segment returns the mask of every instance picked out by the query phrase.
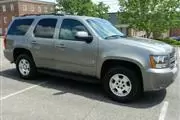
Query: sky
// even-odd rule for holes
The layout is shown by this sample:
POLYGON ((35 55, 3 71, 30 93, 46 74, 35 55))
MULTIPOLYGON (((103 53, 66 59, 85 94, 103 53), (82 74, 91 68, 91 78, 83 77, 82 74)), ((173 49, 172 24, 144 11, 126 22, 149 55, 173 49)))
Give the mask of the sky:
MULTIPOLYGON (((117 12, 119 9, 118 4, 118 0, 91 0, 95 3, 97 3, 102 1, 103 2, 110 7, 109 12, 117 12)), ((54 2, 56 0, 41 0, 44 1, 54 2)))

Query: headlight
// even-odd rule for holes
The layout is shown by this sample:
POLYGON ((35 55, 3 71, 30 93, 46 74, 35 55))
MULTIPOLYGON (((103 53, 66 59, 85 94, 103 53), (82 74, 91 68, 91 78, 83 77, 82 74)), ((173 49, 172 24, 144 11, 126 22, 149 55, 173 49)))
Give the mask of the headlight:
POLYGON ((169 66, 169 60, 168 56, 161 56, 155 55, 157 56, 150 56, 150 64, 152 68, 160 69, 163 68, 168 68, 169 66))

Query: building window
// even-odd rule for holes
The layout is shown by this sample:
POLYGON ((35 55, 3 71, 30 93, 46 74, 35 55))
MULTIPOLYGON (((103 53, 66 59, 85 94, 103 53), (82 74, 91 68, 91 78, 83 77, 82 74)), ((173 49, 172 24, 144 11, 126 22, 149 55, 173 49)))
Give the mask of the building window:
POLYGON ((23 11, 27 11, 27 5, 23 5, 23 11))
POLYGON ((7 32, 7 28, 5 28, 5 34, 7 32))
POLYGON ((34 5, 31 5, 31 11, 34 12, 35 8, 34 9, 34 5))
POLYGON ((54 11, 54 7, 51 7, 51 11, 53 12, 54 11))
POLYGON ((16 16, 12 16, 12 21, 15 17, 16 16))
POLYGON ((44 7, 44 12, 47 13, 48 12, 48 8, 46 7, 44 7))
POLYGON ((4 5, 2 5, 2 8, 3 12, 6 12, 6 6, 4 5))
POLYGON ((38 12, 41 12, 41 6, 38 6, 38 12))
POLYGON ((0 34, 4 33, 2 32, 2 28, 0 28, 0 34))
POLYGON ((10 4, 11 11, 14 11, 14 5, 12 4, 10 4))
POLYGON ((8 23, 7 22, 7 17, 4 17, 4 24, 8 23))

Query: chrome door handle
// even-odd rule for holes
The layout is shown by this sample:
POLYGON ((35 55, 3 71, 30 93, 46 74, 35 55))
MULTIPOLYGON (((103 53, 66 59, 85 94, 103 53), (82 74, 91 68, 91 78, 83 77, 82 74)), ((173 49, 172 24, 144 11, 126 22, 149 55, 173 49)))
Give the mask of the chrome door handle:
POLYGON ((66 48, 64 44, 56 44, 55 47, 60 48, 66 48))
POLYGON ((35 41, 32 41, 31 44, 35 45, 39 44, 35 41))

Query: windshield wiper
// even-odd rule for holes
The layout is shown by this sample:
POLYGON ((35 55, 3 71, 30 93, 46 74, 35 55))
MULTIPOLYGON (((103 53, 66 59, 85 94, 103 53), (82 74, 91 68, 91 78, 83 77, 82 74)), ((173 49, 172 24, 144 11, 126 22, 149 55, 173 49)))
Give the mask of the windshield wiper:
POLYGON ((116 38, 123 37, 123 38, 127 36, 124 35, 113 35, 105 37, 105 39, 116 38))

